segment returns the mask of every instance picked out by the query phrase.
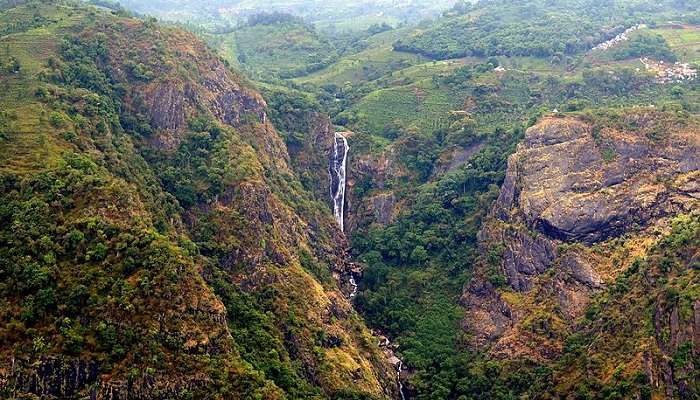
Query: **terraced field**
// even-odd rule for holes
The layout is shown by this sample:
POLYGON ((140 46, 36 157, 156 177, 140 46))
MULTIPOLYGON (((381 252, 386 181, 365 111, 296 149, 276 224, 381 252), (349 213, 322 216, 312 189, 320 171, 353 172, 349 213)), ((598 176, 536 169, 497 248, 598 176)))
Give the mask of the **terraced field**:
MULTIPOLYGON (((51 16, 50 23, 39 28, 25 25, 15 25, 12 32, 0 37, 0 61, 4 64, 9 64, 11 59, 19 63, 19 71, 12 73, 5 71, 0 75, 0 89, 4 93, 0 100, 0 141, 4 150, 0 153, 0 168, 17 172, 21 172, 27 169, 45 168, 55 161, 49 155, 57 156, 58 138, 51 134, 56 128, 50 125, 48 113, 44 104, 38 101, 34 95, 39 85, 39 75, 50 57, 56 54, 59 44, 55 40, 55 32, 69 27, 78 20, 65 9, 65 13, 51 16)), ((5 16, 5 20, 0 22, 10 24, 12 19, 26 20, 26 15, 5 16)), ((34 18, 44 20, 44 17, 38 11, 34 18)), ((16 12, 24 10, 19 8, 16 12)))
POLYGON ((651 30, 662 35, 666 40, 672 49, 678 56, 680 61, 692 63, 700 62, 700 27, 689 25, 674 25, 651 30))
POLYGON ((308 83, 318 85, 329 84, 342 85, 348 82, 355 84, 373 80, 392 72, 429 61, 424 57, 419 55, 394 51, 392 46, 396 39, 407 32, 402 29, 376 34, 368 39, 367 48, 360 52, 342 57, 331 66, 306 76, 298 78, 294 81, 301 84, 308 83))
POLYGON ((430 80, 426 79, 409 85, 377 90, 364 97, 350 112, 355 115, 361 128, 368 133, 378 134, 391 124, 407 127, 414 125, 422 131, 432 132, 448 124, 447 112, 458 105, 458 101, 453 97, 448 89, 435 86, 430 80))

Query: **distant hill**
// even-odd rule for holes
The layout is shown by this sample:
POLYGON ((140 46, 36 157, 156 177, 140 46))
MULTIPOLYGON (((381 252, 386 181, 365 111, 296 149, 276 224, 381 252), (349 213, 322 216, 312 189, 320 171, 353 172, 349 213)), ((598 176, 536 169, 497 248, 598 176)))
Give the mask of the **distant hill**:
POLYGON ((553 2, 544 0, 524 1, 507 1, 485 0, 469 6, 456 7, 443 18, 428 27, 396 42, 396 50, 415 52, 437 59, 445 59, 469 56, 530 56, 547 58, 556 55, 570 55, 584 52, 598 44, 641 22, 660 21, 664 18, 687 14, 689 18, 697 9, 697 2, 674 2, 579 0, 553 2))
POLYGON ((200 20, 210 22, 212 15, 222 22, 235 22, 250 14, 259 12, 280 11, 292 13, 303 17, 309 22, 325 26, 331 25, 348 29, 363 29, 374 23, 387 22, 416 22, 424 18, 434 16, 453 5, 456 0, 367 0, 353 1, 331 0, 326 1, 318 0, 205 0, 201 1, 187 0, 122 0, 122 5, 135 11, 171 20, 190 21, 200 20))
POLYGON ((333 63, 338 55, 334 43, 327 37, 299 18, 287 13, 264 13, 248 16, 248 22, 237 27, 230 32, 213 36, 212 41, 228 55, 229 60, 238 65, 252 77, 261 80, 276 78, 292 78, 310 73, 321 69, 333 63))

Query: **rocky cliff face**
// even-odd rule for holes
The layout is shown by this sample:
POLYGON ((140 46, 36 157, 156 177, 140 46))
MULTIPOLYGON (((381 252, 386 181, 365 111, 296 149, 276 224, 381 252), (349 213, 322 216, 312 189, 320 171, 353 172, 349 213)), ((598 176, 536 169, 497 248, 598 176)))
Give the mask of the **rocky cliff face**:
POLYGON ((623 131, 610 127, 593 126, 575 120, 549 119, 530 129, 516 154, 509 161, 508 174, 498 201, 496 213, 505 222, 513 221, 512 213, 527 226, 552 238, 568 242, 596 243, 629 231, 635 224, 642 228, 662 217, 687 211, 698 197, 697 182, 674 182, 699 168, 700 157, 697 153, 697 140, 693 131, 683 132, 682 127, 656 127, 656 113, 640 114, 625 115, 623 124, 634 128, 630 131, 623 131), (671 129, 657 140, 650 139, 651 129, 671 129))
MULTIPOLYGON (((347 231, 351 233, 362 227, 375 223, 382 225, 387 225, 391 223, 399 212, 400 206, 391 183, 391 179, 399 179, 407 177, 407 173, 397 160, 396 150, 395 146, 391 146, 380 154, 372 154, 351 156, 350 165, 348 172, 348 206, 349 212, 347 226, 347 231), (369 196, 364 192, 369 188, 374 188, 375 192, 369 196)), ((352 135, 350 141, 352 147, 352 135)))
MULTIPOLYGON (((528 130, 524 140, 509 160, 506 178, 490 218, 479 233, 480 247, 484 262, 477 270, 477 277, 465 288, 462 300, 467 312, 463 327, 473 335, 473 344, 500 358, 528 358, 546 363, 556 360, 565 352, 564 343, 573 334, 588 326, 591 307, 597 307, 597 301, 616 289, 621 276, 635 276, 628 270, 652 255, 670 229, 670 219, 697 211, 700 204, 700 143, 696 124, 677 116, 659 112, 633 110, 614 117, 547 117, 528 130)), ((670 330, 683 338, 670 341, 666 347, 678 349, 678 343, 693 341, 693 313, 681 324, 676 313, 660 299, 649 299, 655 304, 656 338, 670 322, 670 330)), ((666 379, 661 386, 671 393, 686 381, 679 375, 674 375, 660 358, 648 362, 647 374, 657 383, 666 379), (666 378, 653 377, 659 373, 666 378)), ((658 353, 674 353, 660 345, 658 353)))
POLYGON ((333 153, 335 129, 328 115, 311 111, 297 117, 292 126, 301 131, 304 141, 290 147, 291 164, 297 173, 306 175, 305 184, 318 200, 331 205, 329 175, 328 167, 333 153))
POLYGON ((96 40, 110 50, 101 57, 100 62, 104 68, 109 68, 112 79, 128 83, 128 91, 125 103, 133 114, 141 114, 155 132, 150 141, 157 147, 169 150, 177 149, 189 127, 187 122, 204 111, 223 123, 236 128, 242 128, 255 124, 261 128, 247 138, 259 152, 261 164, 281 169, 287 168, 289 158, 286 147, 268 119, 266 110, 267 104, 260 94, 244 84, 240 77, 233 74, 215 54, 202 43, 183 31, 154 29, 148 25, 130 21, 115 26, 112 21, 97 21, 95 25, 81 32, 77 37, 87 40, 96 40), (135 72, 139 67, 149 70, 149 75, 144 77, 135 72), (133 48, 142 50, 135 54, 133 48), (175 59, 168 57, 175 55, 175 59))

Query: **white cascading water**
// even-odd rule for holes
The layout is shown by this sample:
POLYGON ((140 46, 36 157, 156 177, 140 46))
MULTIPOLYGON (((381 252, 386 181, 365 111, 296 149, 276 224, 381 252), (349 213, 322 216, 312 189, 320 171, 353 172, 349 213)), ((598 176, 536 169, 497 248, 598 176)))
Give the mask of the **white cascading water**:
POLYGON ((401 374, 402 366, 402 361, 399 361, 398 365, 397 366, 397 377, 399 388, 401 399, 401 400, 405 400, 405 397, 403 391, 403 387, 400 374, 401 374))
POLYGON ((334 215, 340 227, 341 231, 344 231, 344 210, 346 182, 346 164, 349 148, 347 140, 341 133, 335 133, 333 156, 330 163, 329 171, 331 180, 330 187, 330 193, 333 204, 334 215))
POLYGON ((351 271, 350 275, 349 282, 353 289, 349 296, 351 300, 352 299, 357 295, 358 290, 358 286, 355 280, 354 274, 351 271))

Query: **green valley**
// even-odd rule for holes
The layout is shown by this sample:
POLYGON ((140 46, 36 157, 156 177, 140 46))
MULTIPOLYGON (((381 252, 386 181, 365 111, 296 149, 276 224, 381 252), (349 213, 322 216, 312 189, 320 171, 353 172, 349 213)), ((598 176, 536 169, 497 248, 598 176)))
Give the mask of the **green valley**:
POLYGON ((0 398, 240 399, 694 399, 700 396, 700 79, 700 5, 699 1, 601 0, 360 1, 154 0, 134 1, 0 0, 0 347, 0 398))

